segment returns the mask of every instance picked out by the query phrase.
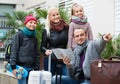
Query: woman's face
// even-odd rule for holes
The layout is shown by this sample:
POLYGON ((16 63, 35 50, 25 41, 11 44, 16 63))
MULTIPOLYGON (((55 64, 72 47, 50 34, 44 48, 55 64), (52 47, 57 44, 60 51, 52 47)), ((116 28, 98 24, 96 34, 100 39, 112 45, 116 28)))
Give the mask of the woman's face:
POLYGON ((73 15, 79 17, 83 17, 84 16, 84 12, 82 7, 80 6, 74 6, 73 9, 73 15))
POLYGON ((60 15, 58 10, 54 9, 50 11, 49 16, 50 17, 48 17, 51 22, 58 23, 60 20, 60 15))

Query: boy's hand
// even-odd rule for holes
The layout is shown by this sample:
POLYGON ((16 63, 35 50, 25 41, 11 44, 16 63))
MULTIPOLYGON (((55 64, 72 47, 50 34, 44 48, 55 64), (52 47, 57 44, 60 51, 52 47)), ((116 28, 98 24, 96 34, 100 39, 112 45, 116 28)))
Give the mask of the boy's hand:
POLYGON ((17 73, 17 72, 16 68, 15 70, 14 68, 12 72, 15 77, 17 73))
POLYGON ((103 34, 103 39, 108 42, 109 41, 112 39, 112 35, 109 33, 104 35, 103 34))

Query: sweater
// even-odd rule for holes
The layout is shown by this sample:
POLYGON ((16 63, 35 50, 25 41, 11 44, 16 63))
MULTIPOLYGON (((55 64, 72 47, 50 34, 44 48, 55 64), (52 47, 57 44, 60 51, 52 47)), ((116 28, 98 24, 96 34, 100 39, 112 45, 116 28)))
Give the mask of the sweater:
POLYGON ((68 47, 74 49, 76 45, 76 43, 73 38, 73 34, 74 30, 78 28, 82 28, 87 32, 88 38, 89 40, 93 40, 93 36, 91 27, 89 23, 88 22, 84 24, 79 25, 81 24, 77 24, 73 22, 71 22, 69 26, 68 40, 68 47))

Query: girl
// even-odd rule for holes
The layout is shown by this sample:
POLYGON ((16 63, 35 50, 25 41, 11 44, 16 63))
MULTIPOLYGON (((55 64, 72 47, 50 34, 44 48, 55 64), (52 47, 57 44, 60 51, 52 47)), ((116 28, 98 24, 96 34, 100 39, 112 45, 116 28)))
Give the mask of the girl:
POLYGON ((68 26, 60 17, 59 10, 57 8, 53 7, 54 8, 50 8, 48 11, 46 23, 45 29, 43 31, 42 38, 41 49, 46 56, 44 62, 44 66, 45 70, 49 70, 47 69, 48 67, 48 57, 51 53, 52 58, 51 65, 52 75, 55 75, 56 70, 55 69, 56 65, 61 64, 62 66, 62 75, 66 75, 67 73, 67 71, 65 70, 67 70, 65 65, 61 60, 57 60, 55 56, 52 52, 52 49, 59 48, 63 48, 64 50, 67 46, 68 38, 68 26))
POLYGON ((71 17, 72 15, 70 26, 69 24, 70 27, 69 28, 68 41, 68 47, 74 49, 76 45, 76 44, 73 39, 73 35, 74 29, 79 28, 84 28, 88 35, 88 39, 91 40, 93 40, 93 36, 92 31, 90 25, 87 21, 87 19, 84 14, 84 11, 82 6, 77 4, 78 3, 74 3, 71 9, 71 17))

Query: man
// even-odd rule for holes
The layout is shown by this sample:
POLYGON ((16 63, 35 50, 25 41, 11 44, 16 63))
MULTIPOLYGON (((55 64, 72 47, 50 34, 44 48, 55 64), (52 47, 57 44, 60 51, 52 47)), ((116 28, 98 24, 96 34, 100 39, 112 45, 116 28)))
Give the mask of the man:
MULTIPOLYGON (((96 59, 100 59, 100 54, 104 48, 107 42, 111 40, 112 38, 111 34, 109 33, 104 35, 100 38, 97 40, 87 40, 88 37, 87 34, 84 29, 75 29, 74 32, 74 39, 77 44, 77 45, 74 50, 75 58, 76 59, 71 60, 74 61, 73 64, 70 64, 70 60, 71 62, 70 58, 69 57, 65 57, 63 58, 63 62, 67 65, 70 77, 72 77, 72 78, 77 80, 81 80, 81 75, 77 75, 76 77, 76 71, 80 70, 80 72, 84 71, 83 72, 84 75, 82 79, 90 79, 90 65, 92 61, 96 59)), ((78 83, 81 84, 90 84, 90 81, 85 82, 85 81, 82 83, 78 83)))

